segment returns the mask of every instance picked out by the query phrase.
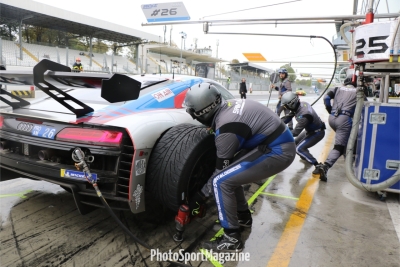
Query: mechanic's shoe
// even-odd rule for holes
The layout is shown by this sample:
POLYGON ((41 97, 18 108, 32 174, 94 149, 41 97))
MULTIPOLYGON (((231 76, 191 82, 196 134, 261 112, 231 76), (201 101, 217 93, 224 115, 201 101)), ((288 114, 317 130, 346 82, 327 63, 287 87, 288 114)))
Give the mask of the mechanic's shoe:
POLYGON ((248 228, 252 226, 252 216, 250 210, 248 210, 246 211, 237 213, 239 225, 244 227, 248 228))
POLYGON ((211 250, 214 252, 241 252, 243 249, 243 243, 241 239, 241 235, 239 232, 235 232, 229 234, 225 233, 221 236, 216 238, 215 240, 203 242, 204 243, 200 246, 203 248, 207 250, 211 250))
POLYGON ((329 168, 326 164, 323 164, 319 169, 320 179, 321 181, 325 181, 326 183, 327 179, 327 172, 329 168))
POLYGON ((315 168, 313 172, 311 173, 315 174, 319 174, 320 173, 319 170, 323 164, 323 163, 320 162, 319 164, 315 165, 315 168))

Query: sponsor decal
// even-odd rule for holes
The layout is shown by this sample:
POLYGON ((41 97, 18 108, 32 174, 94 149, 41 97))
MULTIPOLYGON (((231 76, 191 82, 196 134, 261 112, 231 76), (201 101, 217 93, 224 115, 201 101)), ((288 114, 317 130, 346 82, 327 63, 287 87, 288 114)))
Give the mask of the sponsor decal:
POLYGON ((146 172, 146 159, 139 159, 141 160, 136 160, 135 162, 135 166, 136 176, 143 174, 146 172))
MULTIPOLYGON (((80 180, 86 181, 86 175, 84 172, 73 170, 64 169, 60 169, 60 176, 64 178, 68 178, 80 180)), ((96 173, 92 173, 92 177, 95 181, 97 179, 97 175, 96 173)))
POLYGON ((175 96, 171 89, 167 88, 164 89, 152 94, 153 98, 154 98, 159 102, 161 102, 165 100, 174 96, 175 96))
POLYGON ((213 179, 213 184, 215 197, 216 203, 218 207, 218 216, 220 221, 223 221, 224 219, 221 211, 222 209, 220 205, 220 199, 218 195, 217 184, 218 180, 224 177, 229 174, 238 170, 241 169, 242 166, 239 164, 235 166, 223 172, 222 172, 213 179))
POLYGON ((136 205, 136 209, 138 209, 141 199, 141 195, 143 191, 143 186, 142 186, 139 184, 138 184, 132 195, 135 200, 136 205))
POLYGON ((22 122, 17 125, 17 130, 21 131, 30 132, 31 132, 34 127, 34 124, 25 122, 22 122))
POLYGON ((150 9, 154 7, 155 8, 157 8, 157 4, 146 4, 141 7, 144 9, 150 9))
POLYGON ((230 161, 228 160, 224 160, 223 163, 223 169, 224 169, 229 166, 230 161))
POLYGON ((339 90, 344 91, 355 91, 358 89, 349 85, 345 86, 347 87, 340 87, 339 90))
POLYGON ((237 101, 233 111, 234 114, 239 114, 240 106, 241 108, 241 103, 238 102, 237 101))
POLYGON ((237 114, 241 115, 244 107, 245 102, 244 101, 242 102, 238 102, 240 101, 236 102, 235 106, 233 110, 234 115, 235 114, 237 114))

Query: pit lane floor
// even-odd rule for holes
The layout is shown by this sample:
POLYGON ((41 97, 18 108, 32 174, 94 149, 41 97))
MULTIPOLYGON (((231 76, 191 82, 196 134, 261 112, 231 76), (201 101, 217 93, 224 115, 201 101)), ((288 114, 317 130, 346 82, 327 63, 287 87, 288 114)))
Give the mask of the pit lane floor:
MULTIPOLYGON (((400 215, 399 194, 389 193, 386 201, 380 201, 376 194, 362 191, 350 184, 345 175, 343 157, 328 171, 328 182, 320 182, 317 175, 312 175, 313 167, 297 157, 289 168, 273 177, 267 177, 258 183, 250 184, 245 186, 247 198, 253 211, 253 227, 243 231, 242 236, 245 246, 242 256, 247 254, 249 260, 233 261, 222 264, 208 261, 191 260, 188 264, 194 266, 292 266, 387 266, 400 267, 400 215)), ((31 266, 169 266, 167 262, 160 262, 145 249, 129 238, 104 209, 98 209, 84 216, 78 213, 71 195, 56 185, 24 178, 8 179, 13 175, 8 172, 2 172, 0 186, 0 211, 1 221, 0 230, 0 267, 31 266)), ((217 217, 214 203, 210 201, 206 218, 194 220, 186 229, 183 243, 177 243, 171 239, 175 232, 174 213, 165 210, 158 204, 146 198, 147 212, 135 215, 128 212, 115 212, 133 233, 153 247, 158 248, 160 252, 177 252, 181 249, 200 254, 199 243, 212 238, 219 232, 220 228, 216 221, 217 217)), ((325 138, 310 150, 316 158, 323 162, 334 143, 334 132, 328 127, 325 138)), ((269 94, 252 92, 248 97, 267 103, 269 94)), ((314 107, 326 123, 328 117, 321 100, 314 107)), ((315 93, 300 99, 311 103, 316 99, 315 93)), ((276 104, 276 95, 273 94, 268 106, 273 109, 276 104)))

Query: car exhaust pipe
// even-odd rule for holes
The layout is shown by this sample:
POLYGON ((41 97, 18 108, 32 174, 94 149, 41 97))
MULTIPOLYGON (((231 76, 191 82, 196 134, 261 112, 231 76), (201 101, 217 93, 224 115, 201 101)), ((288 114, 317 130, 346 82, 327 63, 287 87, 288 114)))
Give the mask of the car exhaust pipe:
POLYGON ((38 152, 38 156, 40 160, 51 160, 54 154, 54 151, 50 150, 41 150, 38 152))
POLYGON ((8 148, 8 142, 4 141, 1 141, 0 144, 0 150, 4 150, 8 148))

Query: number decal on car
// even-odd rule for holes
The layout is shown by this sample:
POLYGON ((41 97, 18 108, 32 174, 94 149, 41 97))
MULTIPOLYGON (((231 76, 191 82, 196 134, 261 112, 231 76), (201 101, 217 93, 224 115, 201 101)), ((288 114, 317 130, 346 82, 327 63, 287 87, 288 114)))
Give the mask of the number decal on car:
POLYGON ((35 125, 33 129, 32 130, 31 135, 33 136, 42 137, 40 138, 54 139, 56 130, 55 128, 43 126, 35 125))

